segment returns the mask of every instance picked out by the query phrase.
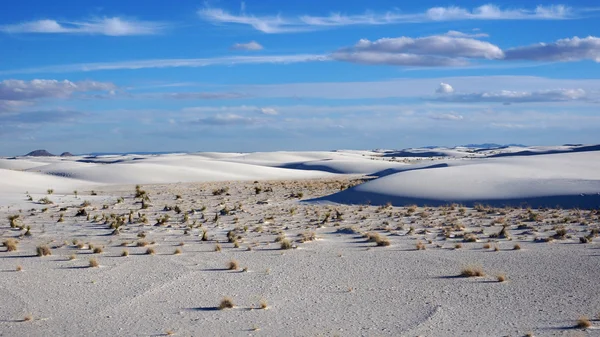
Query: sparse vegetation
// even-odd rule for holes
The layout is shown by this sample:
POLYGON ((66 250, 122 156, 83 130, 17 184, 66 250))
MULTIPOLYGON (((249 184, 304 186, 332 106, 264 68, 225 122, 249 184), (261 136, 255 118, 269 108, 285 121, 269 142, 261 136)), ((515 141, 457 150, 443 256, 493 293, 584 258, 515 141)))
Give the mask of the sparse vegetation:
POLYGON ((18 247, 18 241, 14 239, 6 239, 5 241, 4 239, 3 246, 7 248, 6 249, 7 252, 17 251, 18 247))
POLYGON ((38 257, 48 256, 52 254, 51 251, 50 247, 49 247, 46 245, 41 245, 36 247, 36 253, 38 257))
POLYGON ((234 304, 232 299, 228 297, 226 297, 222 299, 218 307, 219 310, 230 309, 234 307, 234 304))
POLYGON ((585 329, 590 328, 592 325, 588 317, 586 316, 581 316, 577 321, 575 326, 576 328, 585 329))
POLYGON ((480 266, 465 266, 461 271, 460 275, 464 277, 481 277, 485 276, 485 272, 483 270, 480 266))
POLYGON ((90 268, 94 268, 99 267, 99 263, 97 259, 95 258, 90 258, 89 261, 89 266, 90 268))

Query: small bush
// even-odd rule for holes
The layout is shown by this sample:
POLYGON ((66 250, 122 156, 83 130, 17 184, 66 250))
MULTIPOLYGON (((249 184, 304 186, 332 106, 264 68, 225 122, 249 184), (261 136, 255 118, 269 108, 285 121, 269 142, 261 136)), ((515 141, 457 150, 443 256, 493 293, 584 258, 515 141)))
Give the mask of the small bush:
POLYGON ((139 247, 144 247, 148 245, 148 242, 143 240, 138 240, 140 241, 137 241, 136 245, 139 247))
POLYGON ((14 239, 6 239, 3 243, 4 247, 6 247, 8 252, 17 250, 17 245, 18 243, 19 242, 14 239))
POLYGON ((260 302, 260 304, 259 304, 261 309, 263 309, 263 310, 268 308, 268 304, 266 300, 262 299, 260 302))
POLYGON ((127 257, 129 255, 129 251, 125 249, 124 249, 121 254, 122 257, 127 257))
POLYGON ((583 316, 578 319, 575 327, 577 328, 584 329, 591 327, 591 323, 588 317, 584 316, 583 316))
POLYGON ((498 274, 496 277, 497 281, 500 282, 505 282, 506 280, 506 276, 503 274, 498 274))
POLYGON ((239 268, 238 263, 237 261, 232 259, 233 260, 230 260, 227 266, 228 269, 231 270, 237 270, 239 268))
POLYGON ((490 249, 491 247, 492 246, 488 243, 487 243, 483 245, 483 249, 490 249))
POLYGON ((51 255, 51 250, 48 246, 44 245, 40 246, 37 246, 36 249, 37 256, 41 257, 43 256, 47 256, 51 255))
POLYGON ((516 244, 513 246, 513 250, 520 250, 521 248, 522 247, 518 244, 516 244))
POLYGON ((15 271, 19 272, 23 270, 23 267, 21 265, 17 265, 15 271))
POLYGON ((215 246, 214 251, 216 252, 220 252, 222 250, 221 245, 217 243, 215 246))
POLYGON ((416 246, 416 250, 425 250, 426 248, 425 244, 419 240, 418 242, 417 240, 416 246))
POLYGON ((282 239, 280 243, 280 248, 283 250, 287 250, 292 248, 292 243, 287 239, 282 239))
POLYGON ((93 252, 94 254, 98 254, 103 253, 103 248, 101 247, 94 247, 93 252))
POLYGON ((232 299, 228 297, 226 297, 222 299, 218 307, 219 310, 230 309, 234 307, 234 304, 232 299))
POLYGON ((147 248, 146 252, 144 253, 147 255, 153 255, 155 254, 155 250, 152 248, 147 248))
POLYGON ((454 248, 457 249, 461 249, 463 247, 461 243, 456 243, 454 248))
POLYGON ((90 258, 89 261, 89 267, 94 268, 99 267, 99 262, 94 258, 90 258))
POLYGON ((485 273, 481 267, 477 266, 467 266, 461 270, 461 272, 460 276, 467 277, 480 277, 485 276, 485 273))
POLYGON ((174 252, 174 255, 180 255, 182 252, 183 251, 179 248, 176 248, 174 252))

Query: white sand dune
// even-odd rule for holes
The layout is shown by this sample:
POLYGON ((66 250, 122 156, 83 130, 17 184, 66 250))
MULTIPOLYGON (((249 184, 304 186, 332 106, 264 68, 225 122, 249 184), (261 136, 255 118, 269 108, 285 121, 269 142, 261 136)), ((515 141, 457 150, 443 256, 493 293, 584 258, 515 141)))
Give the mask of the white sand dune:
POLYGON ((478 203, 494 205, 520 205, 527 204, 534 207, 544 206, 579 207, 592 208, 600 205, 600 152, 585 152, 519 157, 491 158, 457 162, 451 161, 441 164, 422 165, 418 168, 409 167, 404 171, 385 176, 353 188, 318 200, 353 204, 364 203, 383 204, 390 202, 396 205, 416 204, 437 205, 456 203, 471 205, 478 203))

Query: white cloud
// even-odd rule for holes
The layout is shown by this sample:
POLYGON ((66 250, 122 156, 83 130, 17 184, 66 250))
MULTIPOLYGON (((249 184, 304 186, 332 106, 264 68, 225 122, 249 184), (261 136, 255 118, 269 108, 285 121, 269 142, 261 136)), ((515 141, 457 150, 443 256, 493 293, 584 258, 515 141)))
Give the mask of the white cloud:
POLYGON ((484 38, 489 37, 489 35, 485 33, 466 33, 458 31, 452 30, 451 30, 446 33, 443 35, 454 37, 473 38, 484 38))
POLYGON ((504 90, 496 92, 462 93, 457 93, 449 95, 438 96, 432 99, 436 101, 473 103, 484 102, 492 102, 509 104, 514 103, 552 102, 557 102, 580 101, 588 99, 586 91, 582 89, 558 89, 554 90, 528 91, 514 91, 504 90))
POLYGON ((234 44, 231 48, 233 50, 255 51, 256 51, 264 49, 262 45, 255 41, 251 41, 247 43, 238 43, 234 44))
POLYGON ((294 55, 241 56, 218 57, 212 58, 178 59, 161 59, 95 63, 87 63, 64 65, 51 66, 45 67, 0 71, 0 75, 13 74, 38 73, 53 73, 74 72, 129 69, 127 70, 154 68, 198 67, 221 65, 256 64, 282 64, 330 61, 330 57, 326 55, 312 54, 298 54, 294 55))
POLYGON ((506 50, 506 60, 524 60, 547 61, 559 61, 564 62, 586 60, 592 60, 596 62, 600 62, 600 38, 592 36, 584 38, 575 37, 558 40, 552 43, 539 43, 534 45, 514 48, 506 50))
POLYGON ((196 120, 193 124, 208 125, 248 125, 255 124, 259 122, 257 119, 243 116, 236 114, 230 113, 225 114, 217 114, 213 116, 202 117, 196 120))
POLYGON ((15 101, 29 100, 49 97, 60 98, 68 97, 75 92, 104 91, 110 91, 117 88, 114 84, 106 82, 87 81, 73 82, 66 80, 61 81, 55 80, 34 79, 30 81, 16 80, 12 79, 0 82, 0 100, 15 101))
POLYGON ((463 120, 464 117, 462 115, 458 115, 453 113, 439 113, 435 114, 430 114, 427 116, 431 119, 437 120, 441 120, 456 121, 463 120))
POLYGON ((259 109, 260 113, 264 114, 265 115, 278 115, 278 111, 274 108, 266 107, 268 108, 261 108, 259 109))
POLYGON ((332 54, 332 58, 341 61, 368 64, 379 64, 413 66, 459 66, 468 64, 466 58, 500 59, 505 56, 500 48, 488 42, 467 38, 437 35, 419 38, 402 37, 396 38, 384 38, 374 41, 362 39, 352 47, 341 49, 332 54))
POLYGON ((449 84, 445 83, 442 82, 436 90, 436 93, 441 94, 449 94, 454 92, 454 88, 449 84))
POLYGON ((164 23, 148 21, 131 20, 114 17, 109 18, 105 17, 86 21, 57 21, 47 19, 0 26, 0 31, 6 33, 12 33, 16 34, 23 33, 69 34, 86 34, 116 36, 145 35, 151 35, 160 33, 166 26, 164 23))
POLYGON ((307 31, 332 27, 359 25, 380 25, 406 23, 418 23, 436 21, 481 20, 552 20, 576 18, 579 11, 562 5, 539 6, 534 9, 504 9, 490 4, 477 7, 471 10, 455 6, 431 8, 423 12, 413 13, 407 13, 399 11, 390 11, 381 13, 367 12, 363 14, 349 15, 338 13, 333 13, 327 16, 319 16, 303 15, 296 17, 284 17, 280 15, 272 16, 267 15, 263 16, 248 15, 245 11, 246 7, 244 3, 240 14, 232 14, 222 9, 207 7, 198 11, 198 15, 206 21, 216 24, 233 24, 248 25, 259 31, 266 33, 283 33, 307 31))

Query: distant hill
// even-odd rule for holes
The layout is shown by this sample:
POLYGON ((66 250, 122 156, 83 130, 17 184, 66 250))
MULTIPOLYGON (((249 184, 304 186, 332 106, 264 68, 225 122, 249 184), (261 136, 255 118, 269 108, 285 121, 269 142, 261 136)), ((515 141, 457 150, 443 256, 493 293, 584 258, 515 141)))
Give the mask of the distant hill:
POLYGON ((41 149, 39 150, 35 150, 25 155, 25 156, 42 157, 49 157, 54 156, 56 155, 52 154, 45 150, 41 149))
POLYGON ((473 148, 486 149, 492 149, 510 147, 526 147, 526 145, 520 144, 504 144, 488 143, 484 143, 482 144, 472 144, 462 145, 461 147, 473 148))
POLYGON ((74 155, 69 152, 64 152, 59 156, 64 157, 71 157, 74 155))

